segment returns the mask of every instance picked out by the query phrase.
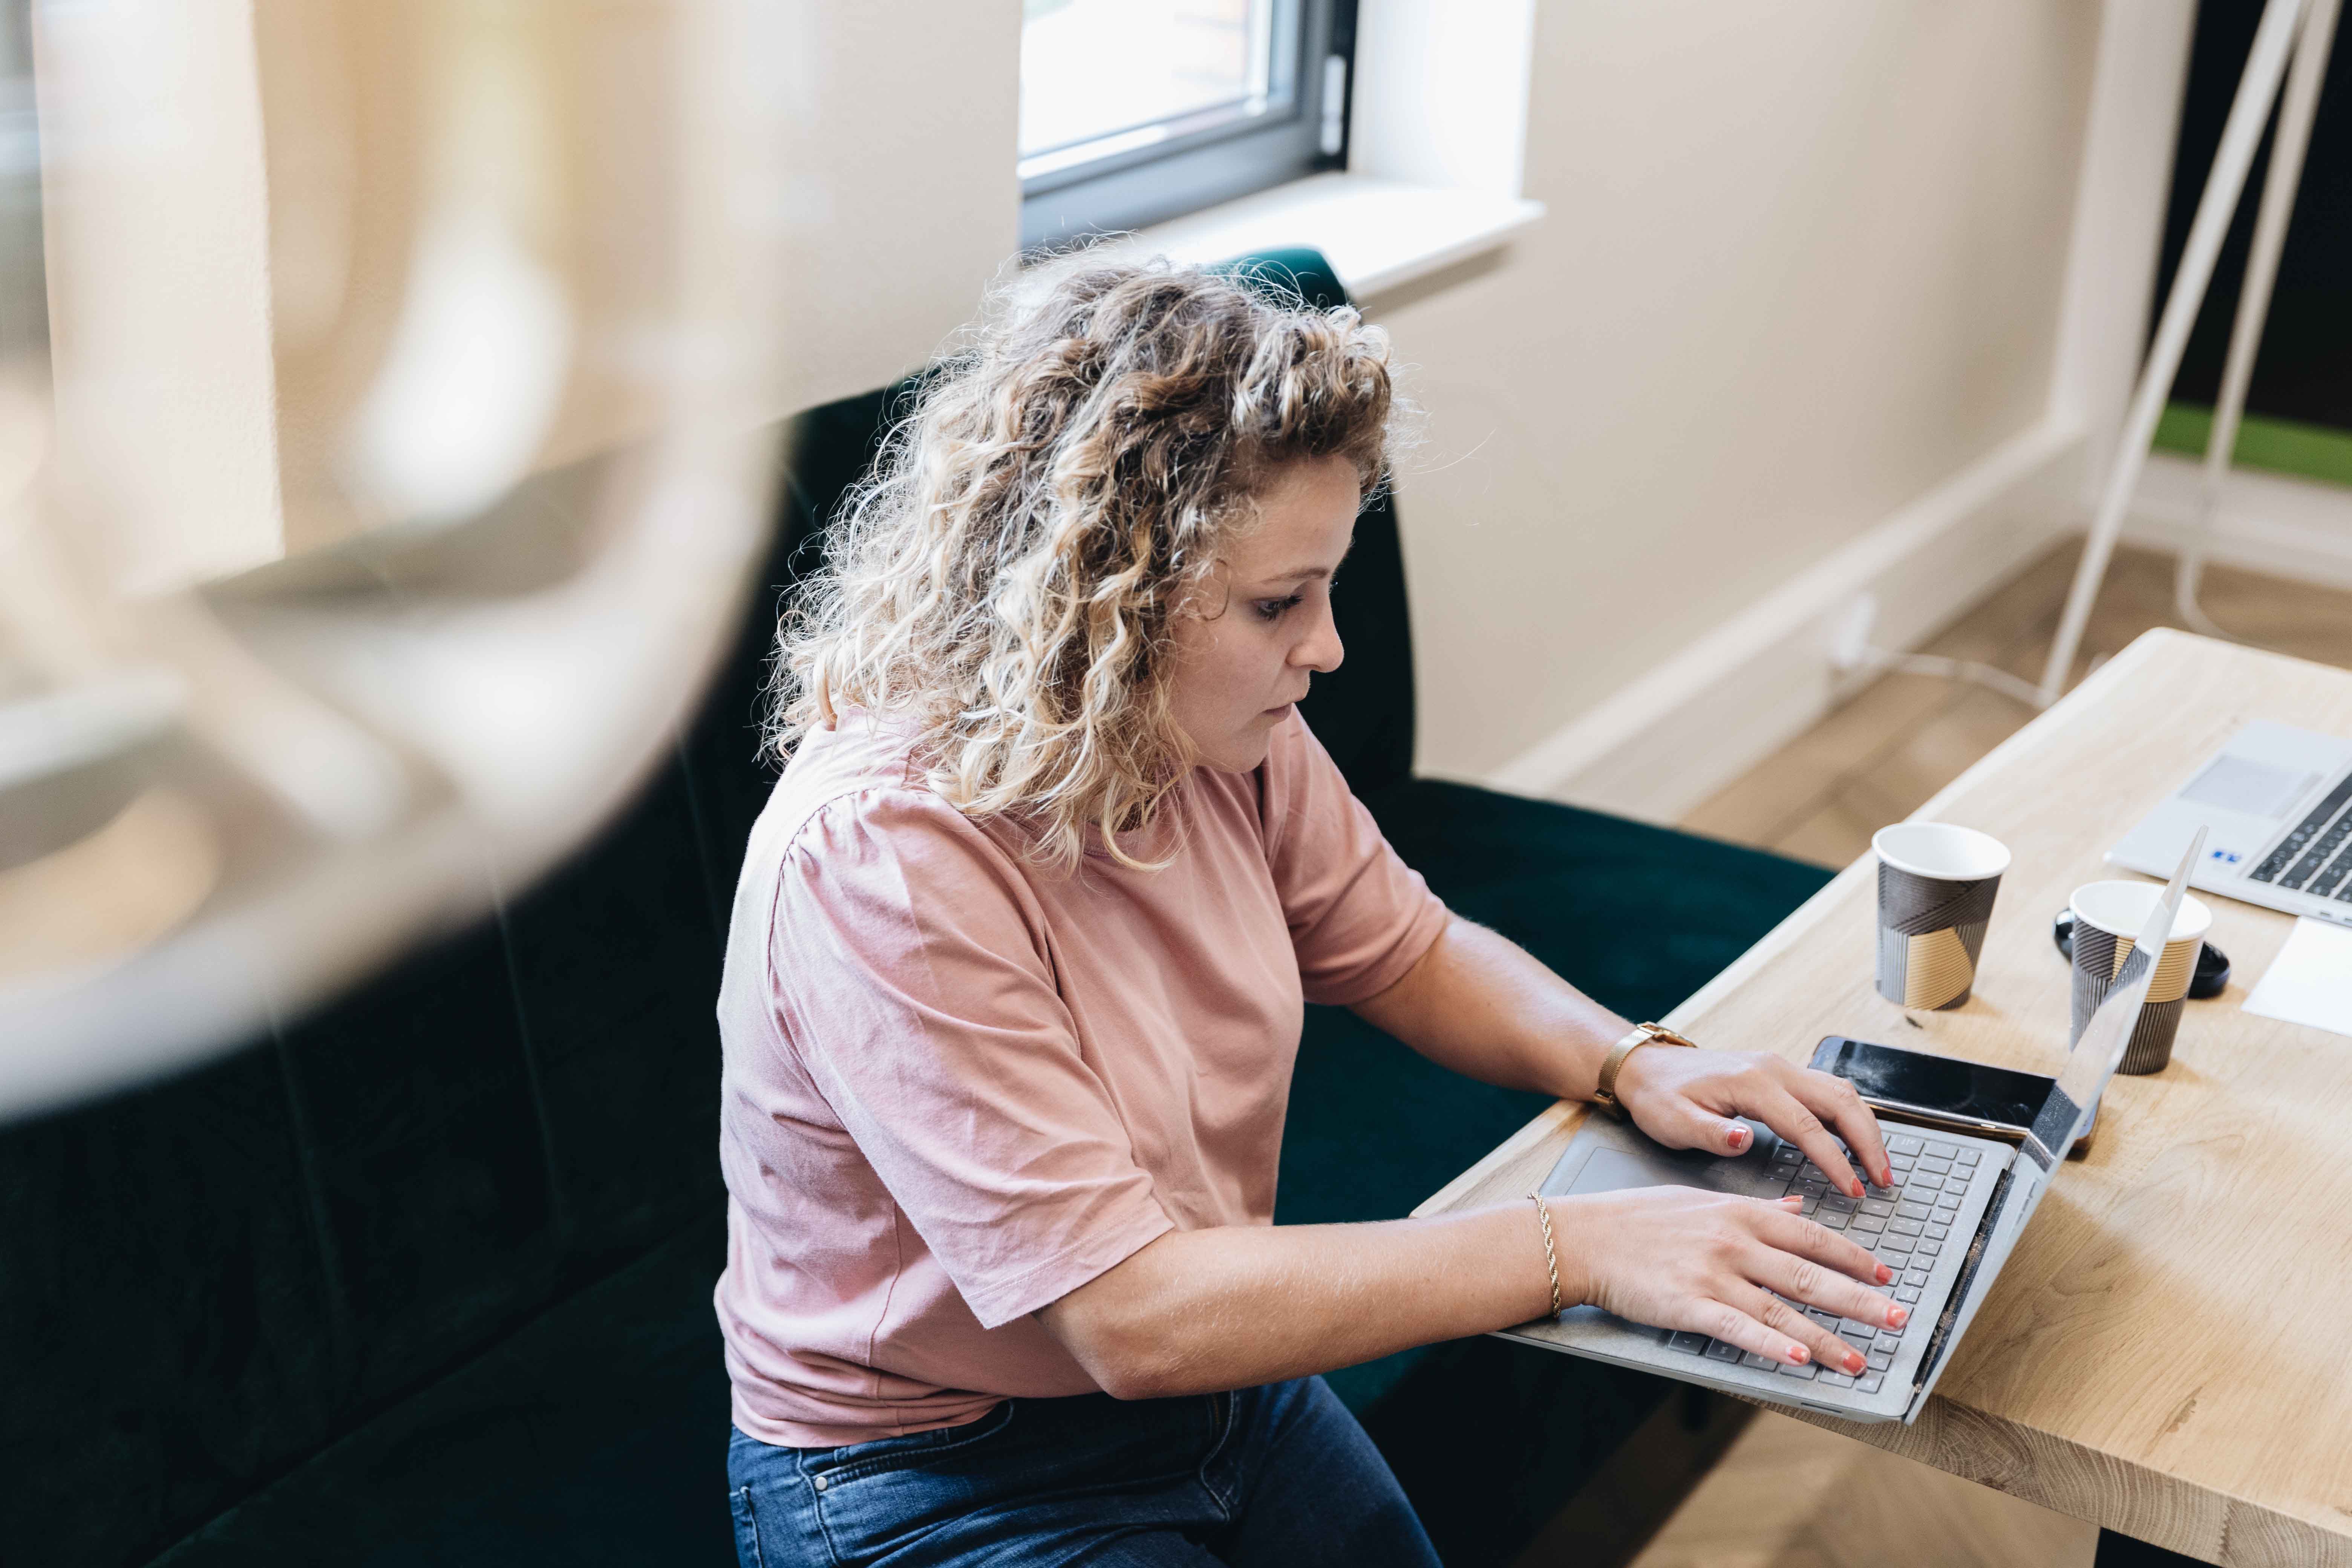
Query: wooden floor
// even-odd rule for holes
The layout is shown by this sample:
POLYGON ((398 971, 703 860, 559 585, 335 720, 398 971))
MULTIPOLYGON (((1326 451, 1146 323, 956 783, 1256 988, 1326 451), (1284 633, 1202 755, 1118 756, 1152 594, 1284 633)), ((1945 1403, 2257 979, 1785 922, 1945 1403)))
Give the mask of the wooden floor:
POLYGON ((2096 1545, 2096 1528, 1790 1418, 1759 1412, 1724 1458, 1634 1561, 1634 1568, 2090 1568, 2096 1545))
MULTIPOLYGON (((1784 1417, 1759 1412, 1634 1561, 1635 1568, 1864 1568, 1898 1561, 1912 1568, 2088 1568, 2096 1543, 2094 1527, 1784 1417)), ((2032 716, 2021 704, 1982 688, 1916 676, 1884 678, 1690 815, 1683 826, 1835 867, 1860 857, 1876 827, 1900 820, 2032 716)), ((2200 601, 2213 620, 2247 641, 2352 668, 2352 594, 2217 568, 2208 573, 2200 601)), ((2072 543, 2034 563, 1921 650, 1991 664, 2038 682, 2076 557, 2072 543)), ((2173 625, 2170 556, 2130 549, 2118 552, 2090 626, 2081 672, 2151 626, 2173 625)))

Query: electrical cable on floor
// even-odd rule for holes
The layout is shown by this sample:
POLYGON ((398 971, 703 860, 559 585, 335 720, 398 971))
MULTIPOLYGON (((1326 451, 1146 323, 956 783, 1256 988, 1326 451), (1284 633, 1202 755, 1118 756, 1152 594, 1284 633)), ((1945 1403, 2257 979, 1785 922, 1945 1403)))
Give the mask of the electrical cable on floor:
POLYGON ((1967 681, 2004 695, 2038 712, 2047 707, 2036 685, 1991 665, 1941 656, 1904 653, 1874 647, 1864 648, 1861 670, 1873 678, 1891 672, 1967 681))

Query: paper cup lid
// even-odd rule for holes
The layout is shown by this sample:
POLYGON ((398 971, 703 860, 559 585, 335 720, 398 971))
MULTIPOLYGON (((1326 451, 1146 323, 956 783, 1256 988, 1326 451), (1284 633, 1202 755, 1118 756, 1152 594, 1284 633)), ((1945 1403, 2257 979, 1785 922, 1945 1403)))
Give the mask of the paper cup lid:
POLYGON ((1882 862, 1904 872, 1941 880, 1977 880, 2002 875, 2011 862, 2010 850, 1998 840, 1978 830, 1942 823, 1908 822, 1882 828, 1873 837, 1873 847, 1882 862))
MULTIPOLYGON (((2076 919, 2111 935, 2136 940, 2163 897, 2164 885, 2149 882, 2117 879, 2091 882, 2077 888, 2070 898, 2070 907, 2076 919)), ((2185 894, 2167 942, 2204 937, 2213 921, 2210 907, 2196 898, 2185 894)))

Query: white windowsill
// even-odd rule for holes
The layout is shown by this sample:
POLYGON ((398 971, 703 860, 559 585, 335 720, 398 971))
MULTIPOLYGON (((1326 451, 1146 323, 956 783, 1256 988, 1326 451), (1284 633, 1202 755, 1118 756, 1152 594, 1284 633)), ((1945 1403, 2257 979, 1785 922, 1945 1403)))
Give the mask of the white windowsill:
POLYGON ((1192 264, 1223 261, 1250 251, 1309 245, 1321 251, 1356 302, 1376 301, 1381 293, 1500 246, 1540 219, 1547 210, 1541 202, 1473 189, 1428 186, 1336 171, 1308 177, 1141 230, 1131 239, 1117 242, 1116 249, 1165 255, 1192 264))

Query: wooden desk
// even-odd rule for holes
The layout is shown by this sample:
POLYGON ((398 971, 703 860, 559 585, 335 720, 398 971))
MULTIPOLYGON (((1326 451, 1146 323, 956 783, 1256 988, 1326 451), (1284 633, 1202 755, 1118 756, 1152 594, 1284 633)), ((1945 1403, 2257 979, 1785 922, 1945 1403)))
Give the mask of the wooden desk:
MULTIPOLYGON (((2171 1066, 2159 1076, 2116 1079, 2089 1157, 2064 1166, 1916 1426, 1801 1418, 2062 1511, 2218 1564, 2352 1563, 2352 1038, 2246 1015, 2239 1007, 2292 928, 2292 918, 2208 894, 2234 976, 2226 996, 2188 1005, 2171 1066)), ((1958 779, 1916 814, 1988 830, 2012 848, 1971 1001, 1952 1012, 1906 1014, 1873 989, 1874 860, 1859 860, 1665 1020, 1708 1044, 1807 1058, 1822 1036, 1838 1033, 2052 1072, 2066 1048, 2069 971, 2050 942, 2050 921, 2080 882, 2125 874, 2103 866, 2102 853, 2243 721, 2258 718, 2352 735, 2352 673, 2166 631, 2153 631, 1958 779)), ((1549 1170, 1585 1111, 1560 1102, 1422 1205, 1424 1214, 1518 1199, 1549 1170)))

